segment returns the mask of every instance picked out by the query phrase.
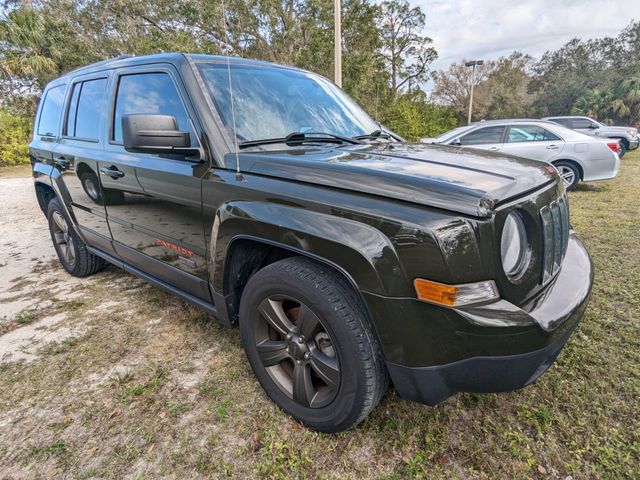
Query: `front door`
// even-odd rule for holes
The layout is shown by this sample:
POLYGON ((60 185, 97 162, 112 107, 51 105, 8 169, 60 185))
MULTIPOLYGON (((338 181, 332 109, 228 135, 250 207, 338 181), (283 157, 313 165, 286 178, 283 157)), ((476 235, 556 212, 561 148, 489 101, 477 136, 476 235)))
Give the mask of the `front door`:
POLYGON ((133 68, 118 71, 115 78, 105 158, 98 162, 103 190, 110 200, 105 202, 109 226, 114 240, 114 247, 120 257, 131 265, 161 280, 207 301, 211 301, 207 279, 206 248, 203 224, 202 201, 202 178, 209 169, 203 158, 187 157, 183 155, 147 154, 126 152, 122 144, 122 116, 133 113, 154 113, 175 116, 181 131, 189 131, 193 147, 199 147, 198 137, 192 112, 177 76, 170 65, 156 68, 133 68))
POLYGON ((503 145, 503 137, 505 129, 505 126, 499 125, 501 126, 489 126, 476 129, 460 137, 458 145, 467 146, 480 149, 497 152, 501 150, 503 145))

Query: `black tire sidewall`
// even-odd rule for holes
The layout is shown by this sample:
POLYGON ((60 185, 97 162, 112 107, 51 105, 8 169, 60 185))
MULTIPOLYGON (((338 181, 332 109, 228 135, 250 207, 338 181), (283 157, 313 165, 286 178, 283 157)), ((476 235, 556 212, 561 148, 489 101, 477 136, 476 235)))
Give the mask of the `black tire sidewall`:
MULTIPOLYGON (((321 291, 313 286, 312 282, 295 275, 284 275, 282 269, 272 268, 276 264, 272 264, 252 277, 244 290, 240 308, 240 332, 248 359, 258 380, 269 397, 289 414, 306 425, 321 431, 340 431, 353 425, 360 415, 365 401, 365 372, 358 354, 358 342, 353 332, 332 308, 331 304, 321 291), (257 307, 264 298, 279 294, 290 295, 311 308, 318 316, 331 338, 337 353, 341 372, 341 383, 336 397, 329 405, 319 408, 308 408, 300 405, 283 392, 271 378, 259 358, 255 347, 253 323, 258 315, 257 307)), ((350 314, 358 315, 358 310, 349 302, 350 314)), ((367 338, 368 343, 376 340, 367 338)))

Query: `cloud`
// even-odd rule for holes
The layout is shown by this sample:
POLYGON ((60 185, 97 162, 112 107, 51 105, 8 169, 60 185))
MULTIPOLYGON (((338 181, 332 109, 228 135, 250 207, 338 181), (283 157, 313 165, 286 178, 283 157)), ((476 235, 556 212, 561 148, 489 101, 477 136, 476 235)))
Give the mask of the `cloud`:
POLYGON ((586 39, 616 35, 635 18, 640 18, 640 0, 530 0, 526 2, 510 0, 409 0, 412 4, 420 6, 427 16, 426 34, 432 38, 440 57, 432 66, 433 69, 446 69, 452 62, 459 62, 463 59, 495 59, 516 50, 538 57, 548 50, 557 49, 574 37, 586 39))

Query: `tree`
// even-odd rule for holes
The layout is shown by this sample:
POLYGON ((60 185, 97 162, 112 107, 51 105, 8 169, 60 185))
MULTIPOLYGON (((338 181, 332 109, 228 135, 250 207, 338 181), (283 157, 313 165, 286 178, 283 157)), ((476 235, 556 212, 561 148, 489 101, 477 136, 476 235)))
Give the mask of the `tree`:
POLYGON ((531 79, 529 71, 534 58, 519 52, 514 52, 508 57, 503 57, 493 64, 492 70, 485 81, 480 84, 477 90, 481 98, 485 98, 485 116, 490 119, 511 118, 519 118, 531 116, 531 104, 533 100, 533 95, 529 93, 528 89, 531 79))
MULTIPOLYGON (((445 71, 438 71, 433 73, 434 87, 432 97, 439 103, 447 106, 453 109, 461 122, 466 119, 470 98, 472 69, 464 66, 464 61, 460 64, 454 63, 445 71)), ((486 114, 488 102, 485 91, 479 87, 489 76, 495 68, 494 62, 487 61, 482 65, 476 67, 475 76, 475 82, 477 86, 474 92, 474 109, 473 107, 474 118, 483 118, 486 114)))
POLYGON ((388 0, 381 3, 381 16, 380 21, 383 46, 382 54, 389 69, 392 93, 395 97, 399 90, 407 84, 424 82, 429 78, 429 66, 437 57, 437 53, 431 45, 433 41, 421 33, 425 26, 425 15, 419 7, 411 8, 407 0, 388 0))

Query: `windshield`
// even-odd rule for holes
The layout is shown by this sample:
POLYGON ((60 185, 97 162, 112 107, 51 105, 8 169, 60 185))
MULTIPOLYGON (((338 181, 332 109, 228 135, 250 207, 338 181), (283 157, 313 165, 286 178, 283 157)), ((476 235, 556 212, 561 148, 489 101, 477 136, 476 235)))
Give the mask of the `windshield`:
POLYGON ((442 134, 434 139, 434 143, 443 143, 456 137, 460 135, 470 128, 470 126, 463 126, 449 131, 442 134))
MULTIPOLYGON (((286 68, 231 64, 231 77, 236 123, 236 134, 239 141, 246 141, 285 137, 293 132, 309 133, 320 132, 349 137, 368 134, 380 128, 378 124, 352 100, 334 84, 316 75, 301 71, 286 68)), ((229 132, 233 132, 233 126, 229 88, 229 75, 226 63, 200 63, 198 67, 204 79, 221 119, 229 132)))

